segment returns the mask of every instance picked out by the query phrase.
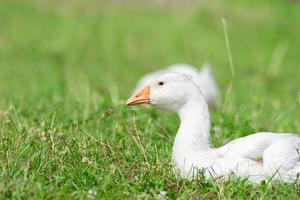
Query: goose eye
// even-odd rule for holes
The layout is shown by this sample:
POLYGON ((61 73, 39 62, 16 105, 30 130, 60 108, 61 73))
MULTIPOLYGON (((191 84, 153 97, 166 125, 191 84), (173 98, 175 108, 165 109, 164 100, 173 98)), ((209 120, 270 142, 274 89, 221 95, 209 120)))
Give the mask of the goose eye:
POLYGON ((162 86, 163 84, 164 86, 164 82, 160 81, 159 80, 158 85, 162 86))

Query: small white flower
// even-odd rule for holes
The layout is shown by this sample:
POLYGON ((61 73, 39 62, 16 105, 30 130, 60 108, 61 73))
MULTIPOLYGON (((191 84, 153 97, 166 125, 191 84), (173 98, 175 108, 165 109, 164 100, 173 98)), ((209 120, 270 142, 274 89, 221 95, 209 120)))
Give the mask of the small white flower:
POLYGON ((162 200, 166 199, 166 196, 167 192, 163 190, 160 190, 158 196, 157 200, 158 199, 162 200))
POLYGON ((87 198, 89 199, 93 199, 92 200, 96 198, 97 194, 97 191, 95 189, 91 189, 89 190, 88 190, 87 194, 87 198))
POLYGON ((91 163, 92 165, 92 161, 87 157, 83 157, 82 160, 83 163, 86 163, 90 165, 91 163))

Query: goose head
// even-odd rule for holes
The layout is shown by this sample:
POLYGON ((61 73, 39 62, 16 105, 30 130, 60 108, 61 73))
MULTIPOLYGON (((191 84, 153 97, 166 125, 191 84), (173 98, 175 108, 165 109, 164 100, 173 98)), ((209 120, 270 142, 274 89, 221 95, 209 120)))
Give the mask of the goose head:
POLYGON ((173 73, 169 73, 158 77, 152 82, 127 100, 126 104, 129 106, 144 104, 149 104, 152 106, 172 111, 177 112, 189 101, 195 98, 195 96, 199 95, 199 90, 192 80, 191 81, 191 76, 173 73))

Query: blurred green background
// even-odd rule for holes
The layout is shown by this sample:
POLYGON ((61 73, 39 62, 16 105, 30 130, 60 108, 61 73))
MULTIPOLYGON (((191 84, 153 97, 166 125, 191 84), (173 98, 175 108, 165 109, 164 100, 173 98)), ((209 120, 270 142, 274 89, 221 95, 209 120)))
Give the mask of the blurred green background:
MULTIPOLYGON (((154 146, 162 152, 162 160, 168 163, 171 150, 171 139, 166 142, 158 136, 151 136, 155 133, 163 135, 165 128, 169 136, 162 136, 173 138, 179 121, 173 114, 141 108, 136 112, 125 107, 124 103, 140 77, 146 73, 174 63, 183 62, 200 67, 203 62, 210 62, 220 88, 224 102, 229 84, 233 80, 233 89, 228 95, 228 103, 224 113, 212 112, 213 122, 213 141, 217 146, 231 139, 262 130, 290 132, 300 132, 300 53, 300 5, 298 1, 279 0, 211 1, 207 0, 201 1, 100 1, 58 0, 48 1, 28 0, 24 1, 2 0, 0 4, 0 62, 1 156, 2 177, 0 193, 6 197, 39 197, 47 198, 72 196, 85 198, 86 193, 77 191, 89 191, 90 185, 103 185, 102 180, 95 179, 83 181, 81 172, 92 173, 96 178, 109 176, 112 180, 105 183, 111 186, 96 189, 98 195, 105 195, 105 191, 112 191, 107 197, 123 198, 134 192, 137 198, 150 196, 156 198, 157 188, 164 188, 164 180, 174 176, 161 174, 159 184, 137 187, 142 183, 149 182, 148 179, 130 177, 114 180, 115 173, 100 171, 106 167, 115 164, 122 173, 123 168, 117 165, 120 160, 113 160, 110 155, 102 154, 101 143, 85 147, 99 166, 90 170, 76 164, 74 154, 68 153, 69 159, 48 152, 53 152, 53 141, 58 140, 56 145, 60 152, 69 143, 79 146, 91 136, 99 140, 108 142, 120 157, 129 156, 132 160, 126 164, 127 170, 136 169, 131 162, 144 162, 138 146, 126 152, 126 148, 134 143, 127 129, 132 130, 131 120, 134 112, 137 118, 137 126, 144 135, 141 142, 149 152, 149 156, 155 156, 154 146), (224 36, 222 18, 227 20, 229 38, 236 74, 235 78, 231 76, 224 36), (49 141, 49 145, 43 145, 40 140, 42 132, 49 141), (111 114, 117 113, 118 118, 105 118, 111 114), (71 171, 65 171, 66 163, 70 163, 71 171), (216 127, 222 131, 217 136, 214 131, 216 127), (57 185, 53 182, 58 176, 61 182, 57 185), (83 129, 89 132, 89 137, 83 133, 83 129), (55 164, 51 158, 62 161, 55 164), (37 160, 28 159, 35 154, 37 160), (30 188, 41 188, 34 191, 30 192, 30 188), (128 187, 122 187, 128 183, 133 184, 128 187), (99 120, 104 123, 99 126, 99 120)), ((192 191, 196 191, 197 185, 186 183, 182 192, 188 194, 192 191)), ((224 192, 223 197, 237 198, 232 186, 224 192)), ((176 197, 178 189, 169 188, 167 193, 170 198, 176 197)), ((282 197, 288 194, 293 195, 298 189, 286 189, 282 190, 282 197)), ((253 198, 260 198, 260 193, 265 194, 263 189, 253 193, 253 198)), ((82 152, 78 150, 78 156, 81 161, 82 152)), ((243 199, 249 193, 238 195, 243 199)), ((163 172, 171 169, 162 167, 163 172)), ((205 195, 208 190, 199 192, 205 195)))

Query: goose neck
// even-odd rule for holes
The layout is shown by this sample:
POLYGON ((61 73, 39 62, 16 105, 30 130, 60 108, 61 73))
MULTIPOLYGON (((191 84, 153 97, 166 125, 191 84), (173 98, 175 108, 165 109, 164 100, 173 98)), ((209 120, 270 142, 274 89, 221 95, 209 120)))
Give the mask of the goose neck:
POLYGON ((184 145, 192 151, 199 151, 208 150, 211 148, 210 143, 210 117, 207 104, 203 97, 192 101, 187 102, 178 113, 180 118, 181 123, 178 131, 176 137, 175 141, 177 144, 184 145))

